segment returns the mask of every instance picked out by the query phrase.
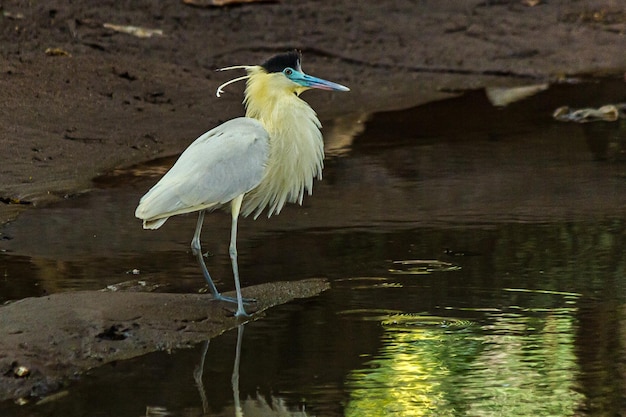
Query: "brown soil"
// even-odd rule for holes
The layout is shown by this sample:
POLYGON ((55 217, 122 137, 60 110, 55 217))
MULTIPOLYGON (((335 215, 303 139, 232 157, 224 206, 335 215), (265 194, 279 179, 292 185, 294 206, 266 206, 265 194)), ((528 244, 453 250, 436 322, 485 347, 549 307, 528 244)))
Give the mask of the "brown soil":
POLYGON ((349 0, 326 2, 306 0, 250 4, 237 7, 203 8, 187 6, 181 1, 162 2, 151 0, 132 2, 66 2, 53 0, 45 2, 13 1, 3 2, 0 59, 0 141, 3 153, 0 181, 0 222, 6 222, 27 205, 57 200, 90 189, 92 178, 115 168, 180 152, 197 136, 220 122, 242 114, 241 87, 232 86, 223 98, 215 98, 215 88, 234 74, 213 71, 227 65, 259 63, 274 53, 297 47, 304 52, 304 67, 307 72, 350 86, 350 94, 311 92, 305 95, 324 120, 342 114, 406 107, 449 96, 459 90, 497 84, 525 84, 558 79, 571 74, 623 71, 626 66, 626 7, 614 1, 542 1, 532 8, 522 0, 384 1, 369 0, 356 3, 349 0), (103 27, 107 23, 162 29, 164 35, 141 38, 103 27))
MULTIPOLYGON (((94 176, 180 151, 195 138, 218 123, 242 114, 242 86, 231 86, 223 98, 215 98, 216 87, 233 75, 213 71, 222 66, 259 63, 274 53, 297 47, 303 51, 306 72, 350 86, 351 93, 310 92, 304 96, 325 120, 342 115, 402 108, 452 96, 462 90, 497 85, 521 85, 562 80, 574 75, 622 73, 626 67, 626 7, 613 0, 544 0, 537 3, 526 0, 325 1, 297 0, 217 8, 190 7, 181 1, 75 2, 4 1, 0 10, 0 143, 3 157, 0 172, 0 224, 11 220, 23 210, 90 190, 94 176), (162 35, 143 38, 117 31, 103 24, 130 25, 162 30, 162 35)), ((41 395, 76 371, 162 347, 193 342, 235 326, 220 310, 207 321, 212 327, 200 329, 197 318, 207 318, 206 301, 199 296, 101 292, 63 294, 37 299, 30 299, 2 308, 2 339, 0 346, 1 398, 24 395, 39 386, 41 395), (107 328, 137 335, 157 324, 168 337, 158 341, 153 332, 116 342, 95 340, 107 328), (13 378, 14 367, 24 365, 32 372, 30 378, 13 378), (165 296, 169 306, 180 303, 186 307, 162 309, 165 296), (128 339, 142 341, 134 346, 128 339), (47 309, 56 304, 54 314, 47 309)), ((265 308, 285 300, 259 294, 265 308)), ((278 293, 293 291, 289 285, 277 285, 278 293)))

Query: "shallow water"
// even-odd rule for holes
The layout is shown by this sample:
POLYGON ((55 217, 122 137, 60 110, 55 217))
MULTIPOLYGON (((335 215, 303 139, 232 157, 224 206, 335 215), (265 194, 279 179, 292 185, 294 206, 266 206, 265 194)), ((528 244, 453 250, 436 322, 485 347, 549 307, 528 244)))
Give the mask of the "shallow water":
MULTIPOLYGON (((624 122, 581 125, 553 122, 549 114, 559 105, 592 106, 626 100, 623 81, 557 87, 504 109, 494 109, 481 92, 400 112, 352 116, 326 123, 328 154, 324 177, 303 207, 289 206, 277 218, 240 221, 239 256, 243 285, 320 276, 329 277, 333 288, 320 296, 275 308, 262 318, 219 337, 193 349, 156 353, 90 371, 51 402, 21 407, 5 404, 0 410, 17 415, 52 416, 229 415, 360 416, 610 416, 626 414, 625 352, 626 310, 626 169, 622 151, 626 137, 624 122), (204 356, 203 375, 197 372, 204 356)), ((196 217, 180 215, 155 232, 144 231, 132 214, 138 199, 173 160, 162 160, 97 180, 99 189, 54 207, 29 211, 2 230, 0 301, 62 291, 95 289, 136 278, 163 285, 162 291, 197 291, 204 284, 189 249, 196 217)), ((233 288, 227 252, 229 216, 217 212, 206 219, 202 244, 210 252, 209 267, 221 288, 233 288)))

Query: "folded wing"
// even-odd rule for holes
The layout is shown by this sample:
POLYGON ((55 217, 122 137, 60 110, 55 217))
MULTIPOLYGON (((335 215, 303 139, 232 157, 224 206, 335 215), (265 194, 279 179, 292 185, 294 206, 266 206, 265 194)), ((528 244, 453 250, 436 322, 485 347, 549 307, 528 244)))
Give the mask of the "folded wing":
POLYGON ((252 118, 240 117, 224 123, 199 137, 184 151, 171 169, 141 199, 135 213, 136 217, 144 220, 144 228, 155 229, 160 227, 170 216, 207 209, 216 209, 229 202, 236 197, 255 188, 261 182, 269 153, 269 135, 259 122, 252 118))

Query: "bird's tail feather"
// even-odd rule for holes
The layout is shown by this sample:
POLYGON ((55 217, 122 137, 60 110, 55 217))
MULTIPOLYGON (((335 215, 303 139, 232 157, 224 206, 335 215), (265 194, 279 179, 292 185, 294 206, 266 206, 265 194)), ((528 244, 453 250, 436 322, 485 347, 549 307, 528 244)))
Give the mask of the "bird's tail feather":
POLYGON ((168 219, 170 217, 164 217, 166 218, 162 218, 151 220, 144 220, 143 223, 143 228, 146 229, 150 229, 152 230, 160 228, 168 219))

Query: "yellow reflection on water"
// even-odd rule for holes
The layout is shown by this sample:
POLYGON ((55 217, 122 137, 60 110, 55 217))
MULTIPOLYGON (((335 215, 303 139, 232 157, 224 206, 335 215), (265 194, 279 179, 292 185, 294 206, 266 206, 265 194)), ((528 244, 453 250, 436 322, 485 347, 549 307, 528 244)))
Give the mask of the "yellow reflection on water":
POLYGON ((584 398, 576 389, 576 379, 578 372, 574 350, 575 322, 572 309, 562 308, 549 309, 541 314, 525 315, 518 311, 505 313, 497 312, 490 313, 481 324, 454 326, 444 320, 438 323, 430 317, 405 315, 401 320, 382 320, 385 330, 382 351, 362 369, 352 371, 347 381, 351 395, 345 410, 345 416, 364 417, 373 416, 568 416, 575 414, 584 398))

